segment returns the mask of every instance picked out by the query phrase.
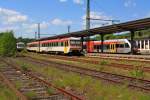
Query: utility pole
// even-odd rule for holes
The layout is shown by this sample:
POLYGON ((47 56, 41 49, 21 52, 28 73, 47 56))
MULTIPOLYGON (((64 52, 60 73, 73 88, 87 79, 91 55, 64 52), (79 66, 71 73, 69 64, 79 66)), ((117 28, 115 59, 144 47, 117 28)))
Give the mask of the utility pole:
POLYGON ((37 38, 37 32, 35 32, 35 41, 37 38))
POLYGON ((86 30, 89 30, 90 28, 90 0, 87 0, 87 4, 86 17, 86 30))
POLYGON ((70 33, 70 30, 71 26, 69 24, 68 26, 68 33, 70 33))
MULTIPOLYGON (((90 0, 87 0, 87 4, 86 15, 86 29, 88 32, 89 35, 90 33, 89 34, 90 24, 90 0)), ((87 43, 86 48, 87 50, 85 51, 89 52, 90 48, 88 47, 90 47, 89 43, 90 39, 90 36, 89 36, 85 39, 87 39, 87 43)), ((81 36, 81 41, 83 42, 84 40, 83 36, 82 38, 81 36)), ((82 46, 82 48, 83 48, 83 47, 82 46)), ((82 44, 83 44, 83 43, 82 43, 82 44)))
POLYGON ((40 23, 38 23, 38 34, 39 46, 39 53, 40 51, 40 23))

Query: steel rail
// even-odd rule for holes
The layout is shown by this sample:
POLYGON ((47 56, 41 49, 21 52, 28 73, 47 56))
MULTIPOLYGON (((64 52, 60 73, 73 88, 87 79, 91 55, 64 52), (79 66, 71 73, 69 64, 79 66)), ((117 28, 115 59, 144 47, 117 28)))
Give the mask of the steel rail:
POLYGON ((61 88, 56 87, 56 86, 51 83, 46 81, 47 80, 44 80, 33 74, 27 71, 24 71, 22 70, 18 67, 11 63, 10 63, 3 59, 1 59, 2 61, 6 63, 6 64, 11 66, 18 70, 31 77, 39 81, 39 82, 43 82, 42 83, 47 85, 49 87, 55 88, 57 90, 68 97, 72 98, 70 99, 73 100, 84 100, 84 99, 75 95, 74 94, 67 91, 61 88))
POLYGON ((39 59, 30 57, 29 56, 26 60, 41 64, 44 64, 48 66, 48 65, 52 65, 57 68, 65 70, 74 72, 79 73, 85 75, 86 75, 100 79, 101 79, 113 82, 113 83, 124 84, 124 80, 125 81, 129 82, 128 86, 130 87, 134 87, 140 89, 148 91, 150 91, 150 82, 149 80, 139 79, 127 76, 120 75, 104 72, 102 72, 86 68, 82 68, 77 66, 65 64, 60 63, 48 60, 39 59), (137 86, 140 84, 143 84, 143 86, 137 86), (139 82, 139 84, 136 83, 134 85, 134 82, 139 82), (148 83, 148 87, 144 87, 146 86, 145 85, 147 86, 148 83))

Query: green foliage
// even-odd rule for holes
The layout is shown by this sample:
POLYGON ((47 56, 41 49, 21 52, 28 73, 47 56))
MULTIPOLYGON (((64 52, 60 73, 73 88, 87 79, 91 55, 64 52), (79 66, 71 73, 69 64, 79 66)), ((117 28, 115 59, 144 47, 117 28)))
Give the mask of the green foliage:
POLYGON ((18 39, 17 37, 17 42, 22 42, 26 44, 35 40, 36 39, 32 39, 19 37, 18 39))
POLYGON ((28 98, 29 100, 33 100, 31 99, 37 96, 37 95, 34 91, 30 91, 25 94, 28 98))
MULTIPOLYGON (((115 35, 113 34, 108 34, 104 36, 105 41, 106 40, 113 39, 130 39, 131 34, 130 33, 126 33, 124 34, 115 35)), ((148 30, 144 30, 135 32, 135 38, 134 36, 135 39, 144 38, 150 38, 150 29, 146 29, 148 30)), ((95 35, 97 36, 92 39, 99 41, 97 40, 101 40, 101 35, 95 35)))
POLYGON ((21 68, 22 70, 27 71, 28 69, 27 65, 24 63, 21 65, 21 68))
POLYGON ((105 65, 109 63, 106 61, 102 61, 101 60, 100 65, 105 65))
POLYGON ((136 66, 135 68, 131 73, 132 76, 136 78, 144 78, 144 74, 143 67, 140 67, 136 66))
POLYGON ((47 88, 48 95, 49 94, 54 94, 56 91, 52 88, 47 88))
POLYGON ((18 100, 15 94, 16 93, 12 93, 14 92, 8 88, 8 87, 4 85, 0 82, 0 100, 18 100))
POLYGON ((12 56, 16 54, 16 40, 14 36, 12 31, 8 32, 1 33, 0 38, 0 55, 3 56, 12 56))
POLYGON ((21 88, 22 84, 23 85, 20 81, 16 81, 15 84, 15 85, 17 89, 21 88))

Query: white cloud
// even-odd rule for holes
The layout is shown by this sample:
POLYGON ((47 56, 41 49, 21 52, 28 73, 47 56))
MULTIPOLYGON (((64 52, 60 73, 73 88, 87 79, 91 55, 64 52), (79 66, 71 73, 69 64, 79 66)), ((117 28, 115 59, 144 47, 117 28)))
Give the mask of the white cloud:
POLYGON ((126 7, 135 7, 136 5, 136 4, 135 0, 125 0, 124 5, 126 7))
MULTIPOLYGON (((33 23, 35 24, 25 23, 24 23, 23 22, 22 27, 25 31, 25 32, 30 33, 35 33, 33 32, 37 31, 38 27, 38 24, 33 23)), ((40 23, 40 28, 43 29, 47 29, 50 24, 50 23, 43 21, 44 22, 40 23)))
MULTIPOLYGON (((84 2, 84 0, 71 0, 74 2, 72 3, 79 4, 83 4, 84 2)), ((58 0, 61 2, 67 2, 69 0, 58 0)))
POLYGON ((85 2, 82 0, 73 0, 74 3, 79 4, 83 4, 85 2))
POLYGON ((2 8, 0 8, 0 19, 3 24, 11 24, 24 22, 28 20, 28 17, 27 16, 20 13, 16 11, 8 9, 2 8))
POLYGON ((72 21, 68 20, 63 20, 56 18, 52 20, 51 23, 52 24, 58 26, 62 26, 71 25, 72 23, 72 21))
POLYGON ((58 0, 61 2, 67 2, 67 0, 58 0))
POLYGON ((19 29, 19 27, 17 26, 4 26, 6 27, 1 27, 0 30, 0 32, 11 31, 11 30, 15 31, 19 29))

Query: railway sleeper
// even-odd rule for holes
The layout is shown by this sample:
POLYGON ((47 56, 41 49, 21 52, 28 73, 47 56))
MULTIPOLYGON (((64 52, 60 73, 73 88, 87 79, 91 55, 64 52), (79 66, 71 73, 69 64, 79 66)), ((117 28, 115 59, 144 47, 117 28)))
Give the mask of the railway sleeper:
POLYGON ((45 96, 39 96, 31 99, 34 100, 68 100, 70 99, 66 99, 63 95, 59 94, 55 94, 57 95, 45 96))
POLYGON ((47 89, 44 87, 30 87, 28 88, 21 88, 20 91, 42 91, 47 89))

